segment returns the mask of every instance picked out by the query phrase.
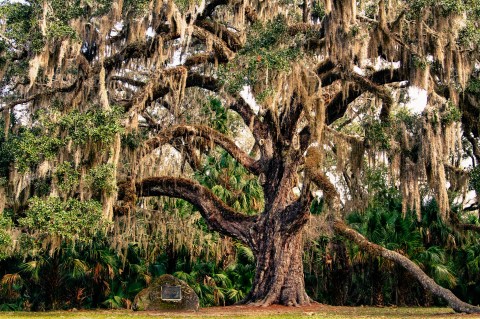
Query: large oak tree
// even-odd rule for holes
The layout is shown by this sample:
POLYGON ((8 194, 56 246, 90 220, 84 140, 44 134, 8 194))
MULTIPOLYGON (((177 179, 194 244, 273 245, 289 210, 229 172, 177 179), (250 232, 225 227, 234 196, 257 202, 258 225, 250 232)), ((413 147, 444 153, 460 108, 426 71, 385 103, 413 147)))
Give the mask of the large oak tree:
POLYGON ((459 168, 461 156, 470 150, 474 166, 480 159, 478 147, 478 20, 480 5, 476 0, 414 1, 336 1, 146 0, 82 1, 34 0, 1 6, 2 102, 4 141, 29 129, 57 138, 23 144, 17 140, 13 158, 2 164, 4 181, 0 190, 1 210, 6 206, 21 211, 28 198, 37 193, 32 182, 50 175, 49 196, 101 199, 105 219, 137 209, 141 198, 164 196, 181 198, 195 205, 211 229, 240 241, 252 249, 257 262, 253 287, 245 301, 261 305, 277 304, 302 305, 311 302, 305 291, 302 260, 302 231, 310 217, 310 206, 318 189, 328 205, 325 213, 331 229, 371 253, 395 261, 413 274, 427 290, 446 300, 455 311, 476 312, 480 310, 457 299, 450 291, 437 285, 413 262, 399 253, 371 243, 343 222, 343 217, 370 197, 360 178, 366 166, 381 162, 390 166, 391 183, 402 189, 404 212, 421 214, 419 187, 426 186, 439 204, 443 220, 464 229, 475 229, 474 225, 465 225, 450 212, 447 183, 460 189, 466 173, 459 168), (220 147, 258 179, 264 192, 263 210, 252 216, 227 205, 212 190, 192 178, 207 156, 220 147), (207 97, 214 97, 243 120, 243 133, 254 145, 249 148, 200 114, 207 97), (182 175, 158 175, 157 167, 165 156, 165 144, 181 155, 182 175), (412 94, 416 91, 427 99, 417 116, 393 117, 401 105, 423 104, 412 94), (56 174, 59 163, 70 162, 80 180, 65 191, 65 174, 56 174), (400 101, 409 91, 413 102, 400 101), (110 182, 100 188, 102 173, 110 182), (461 133, 467 142, 461 144, 461 133))

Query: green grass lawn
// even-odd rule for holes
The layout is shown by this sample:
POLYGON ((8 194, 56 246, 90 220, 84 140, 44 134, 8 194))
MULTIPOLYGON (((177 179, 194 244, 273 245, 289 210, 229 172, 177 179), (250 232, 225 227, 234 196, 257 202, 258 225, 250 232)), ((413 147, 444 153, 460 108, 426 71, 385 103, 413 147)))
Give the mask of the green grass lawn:
POLYGON ((417 319, 426 318, 443 318, 447 319, 462 318, 480 318, 480 315, 470 315, 456 314, 449 308, 384 308, 362 307, 342 307, 321 306, 314 308, 251 308, 219 307, 203 309, 196 313, 190 312, 174 313, 176 312, 151 312, 113 311, 100 310, 94 311, 73 311, 37 312, 8 312, 0 313, 0 319, 6 318, 24 319, 28 318, 47 319, 122 319, 130 318, 141 319, 164 318, 227 318, 231 319, 242 318, 269 319, 295 319, 299 318, 340 319, 361 318, 365 319, 374 318, 402 319, 407 318, 417 319))

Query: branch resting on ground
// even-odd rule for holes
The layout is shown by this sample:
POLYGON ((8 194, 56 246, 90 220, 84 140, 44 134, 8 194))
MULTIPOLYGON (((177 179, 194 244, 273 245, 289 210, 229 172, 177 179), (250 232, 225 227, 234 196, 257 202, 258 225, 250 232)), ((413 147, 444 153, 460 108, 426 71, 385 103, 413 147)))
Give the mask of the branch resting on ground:
POLYGON ((322 190, 327 201, 333 202, 332 208, 334 211, 332 221, 334 231, 357 244, 360 248, 375 256, 380 256, 394 262, 402 267, 415 277, 425 289, 431 292, 436 296, 445 300, 454 311, 468 313, 480 313, 480 308, 469 304, 462 301, 458 298, 449 290, 440 286, 431 278, 415 263, 406 257, 399 253, 385 248, 371 242, 365 237, 355 230, 347 226, 343 221, 339 219, 340 213, 338 210, 340 201, 339 195, 334 186, 318 167, 317 168, 314 161, 321 151, 318 147, 311 147, 308 152, 305 165, 309 178, 322 190))
POLYGON ((361 234, 349 227, 341 220, 335 220, 333 226, 335 231, 339 234, 354 242, 362 249, 373 255, 385 258, 398 264, 413 275, 420 283, 424 288, 432 293, 436 296, 445 300, 454 311, 466 313, 480 313, 480 307, 477 307, 464 302, 459 299, 449 290, 440 286, 431 278, 415 263, 398 252, 392 251, 371 242, 361 234))

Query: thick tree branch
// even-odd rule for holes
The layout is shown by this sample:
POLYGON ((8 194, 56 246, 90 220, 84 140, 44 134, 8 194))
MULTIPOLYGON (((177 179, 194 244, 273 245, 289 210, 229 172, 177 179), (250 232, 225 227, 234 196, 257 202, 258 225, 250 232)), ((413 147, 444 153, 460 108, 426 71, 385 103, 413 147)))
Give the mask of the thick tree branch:
MULTIPOLYGON (((461 223, 455 226, 461 230, 472 231, 476 231, 474 232, 480 233, 480 225, 473 224, 469 224, 461 223)), ((477 208, 478 210, 478 207, 477 208)))
MULTIPOLYGON (((176 140, 178 141, 172 145, 172 146, 176 148, 179 152, 184 154, 184 158, 187 163, 188 161, 188 163, 193 170, 199 170, 201 167, 201 159, 199 155, 197 155, 196 150, 196 146, 195 148, 196 143, 192 142, 188 143, 184 146, 180 141, 176 140)), ((182 165, 182 169, 183 171, 184 162, 182 165)), ((201 156, 201 152, 200 150, 200 154, 201 156)))
POLYGON ((194 23, 199 27, 202 28, 217 36, 225 42, 229 49, 235 52, 239 50, 243 45, 242 41, 238 35, 228 29, 225 25, 210 20, 204 19, 206 20, 198 20, 194 23))
MULTIPOLYGON (((131 43, 126 46, 120 51, 106 58, 105 59, 103 65, 107 73, 113 69, 120 66, 124 63, 134 58, 138 58, 142 57, 149 58, 153 56, 158 49, 159 41, 165 42, 179 38, 180 34, 174 32, 172 33, 162 34, 158 34, 154 39, 146 41, 140 41, 131 43)), ((97 66, 98 69, 101 66, 97 66)))
POLYGON ((475 137, 471 136, 469 131, 474 131, 474 130, 464 124, 465 125, 463 126, 468 128, 464 128, 464 132, 463 136, 465 136, 467 140, 471 143, 473 155, 475 157, 476 163, 480 163, 480 148, 478 145, 478 143, 475 137))
POLYGON ((306 41, 305 45, 303 46, 308 50, 310 50, 316 48, 322 48, 325 46, 326 42, 325 38, 321 38, 314 36, 313 37, 309 37, 306 41))
POLYGON ((317 65, 316 70, 317 74, 320 76, 325 73, 335 68, 335 65, 330 59, 326 59, 317 65))
POLYGON ((200 19, 204 19, 211 16, 215 10, 217 6, 223 5, 227 5, 229 2, 229 0, 212 0, 206 5, 204 10, 199 18, 200 19))
POLYGON ((379 117, 383 120, 387 120, 392 106, 394 102, 393 103, 393 98, 391 92, 386 88, 380 85, 378 85, 372 81, 358 74, 354 73, 350 73, 348 77, 350 79, 359 85, 366 90, 373 93, 377 96, 382 99, 383 103, 382 109, 379 117))
POLYGON ((183 178, 161 177, 154 177, 145 179, 136 184, 137 195, 142 197, 149 196, 169 196, 184 199, 197 207, 211 229, 215 230, 223 234, 240 240, 246 244, 251 245, 250 229, 253 227, 256 217, 252 216, 246 216, 236 212, 217 197, 207 188, 196 182, 183 178))
POLYGON ((210 40, 212 41, 212 45, 215 52, 216 52, 218 61, 222 63, 226 63, 234 58, 235 54, 228 46, 227 43, 220 38, 214 34, 204 29, 197 26, 193 26, 193 30, 192 35, 197 38, 206 42, 210 40))
POLYGON ((342 78, 338 68, 336 68, 336 67, 329 70, 324 70, 326 71, 320 74, 319 73, 319 77, 323 87, 326 87, 332 84, 336 81, 342 78))
POLYGON ((328 126, 343 116, 347 110, 349 104, 359 97, 359 96, 365 92, 356 87, 350 84, 346 93, 342 90, 335 95, 329 102, 327 100, 325 121, 328 126))
POLYGON ((480 209, 480 207, 478 203, 474 203, 466 207, 463 207, 462 211, 476 211, 480 209))
POLYGON ((294 36, 298 34, 303 34, 307 37, 304 45, 305 50, 310 50, 323 47, 325 44, 324 31, 321 25, 308 23, 295 23, 288 26, 288 30, 287 31, 290 36, 294 36))
POLYGON ((253 111, 249 105, 247 104, 243 98, 238 98, 235 102, 231 104, 229 108, 234 111, 238 113, 242 118, 247 126, 248 126, 254 137, 257 142, 262 139, 266 138, 268 133, 268 129, 267 125, 260 121, 257 115, 253 111))
MULTIPOLYGON (((384 108, 382 108, 382 113, 384 117, 388 115, 389 107, 393 102, 390 92, 385 88, 380 86, 389 83, 397 82, 401 80, 400 72, 398 69, 392 70, 385 69, 387 70, 380 70, 366 77, 356 74, 350 74, 351 80, 361 84, 356 86, 350 85, 345 93, 343 89, 339 92, 327 103, 326 110, 326 124, 329 125, 344 115, 347 109, 348 105, 358 98, 361 95, 365 92, 370 91, 375 94, 379 95, 380 98, 384 99, 384 108)), ((331 80, 334 80, 333 75, 331 80)))
POLYGON ((302 22, 303 23, 298 23, 292 24, 288 26, 288 31, 289 35, 294 36, 294 35, 302 33, 302 34, 315 33, 319 34, 322 30, 322 26, 317 24, 306 23, 302 22))
MULTIPOLYGON (((199 145, 199 143, 207 144, 204 140, 201 142, 197 141, 193 142, 194 137, 190 137, 187 143, 184 143, 184 141, 176 139, 169 144, 176 149, 179 153, 183 154, 185 159, 193 170, 198 170, 201 164, 200 157, 196 152, 196 149, 199 149, 201 154, 202 149, 199 145)), ((147 127, 154 131, 158 131, 162 128, 162 124, 156 121, 148 112, 144 111, 142 115, 145 119, 147 123, 147 127)), ((170 110, 170 105, 164 101, 162 106, 170 110)), ((206 147, 202 148, 205 149, 206 147)), ((183 169, 183 163, 182 166, 183 169)))
POLYGON ((113 55, 106 58, 103 63, 105 70, 109 71, 116 67, 121 66, 125 62, 133 58, 137 58, 143 56, 149 56, 151 52, 148 47, 153 47, 146 42, 148 41, 140 41, 142 42, 137 42, 129 44, 120 51, 113 55))
POLYGON ((111 81, 117 81, 121 82, 134 86, 138 87, 142 87, 146 85, 146 83, 142 81, 136 80, 132 78, 123 76, 112 76, 108 79, 111 81))
POLYGON ((294 94, 291 99, 290 107, 288 107, 282 116, 282 121, 281 119, 280 127, 282 138, 291 141, 297 129, 297 125, 303 111, 305 107, 296 94, 294 94))
POLYGON ((190 67, 201 64, 209 62, 210 63, 214 63, 215 61, 215 53, 213 52, 209 52, 207 53, 201 53, 191 56, 187 57, 185 62, 184 64, 185 66, 190 67))
POLYGON ((78 79, 69 85, 61 87, 49 89, 32 95, 25 98, 19 99, 8 103, 4 106, 0 108, 0 112, 13 108, 18 105, 28 103, 39 98, 52 96, 58 93, 66 93, 73 92, 82 81, 82 79, 78 79))
POLYGON ((462 112, 462 117, 461 119, 463 127, 463 136, 471 143, 473 155, 475 159, 474 165, 480 163, 480 148, 478 142, 478 138, 480 135, 479 127, 478 123, 478 119, 480 115, 480 105, 478 100, 473 94, 467 93, 462 95, 459 102, 459 106, 462 112))
POLYGON ((260 148, 261 156, 260 161, 264 164, 260 165, 265 167, 275 154, 274 146, 274 139, 273 135, 280 131, 277 121, 274 120, 273 115, 270 110, 267 109, 264 115, 263 121, 257 116, 243 98, 239 98, 236 103, 234 103, 229 107, 238 113, 243 119, 248 126, 254 137, 256 142, 256 147, 260 148))
POLYGON ((324 174, 319 166, 320 160, 322 156, 322 151, 319 146, 309 147, 306 154, 305 163, 306 177, 317 185, 322 191, 326 202, 330 204, 335 215, 339 215, 341 207, 340 197, 334 185, 330 181, 326 175, 324 174))
POLYGON ((128 110, 135 106, 140 112, 151 103, 171 92, 169 77, 182 75, 182 73, 186 73, 185 87, 198 87, 213 91, 217 91, 219 87, 216 79, 212 77, 202 75, 188 70, 182 66, 164 70, 159 73, 156 78, 151 80, 129 100, 124 101, 120 104, 127 110, 128 110))
POLYGON ((218 81, 215 77, 202 75, 198 73, 191 71, 189 71, 187 75, 186 83, 186 87, 197 87, 205 89, 213 92, 217 92, 220 89, 218 81))
MULTIPOLYGON (((398 69, 391 69, 387 68, 376 71, 371 74, 366 76, 362 76, 353 72, 349 72, 349 74, 341 73, 340 69, 327 60, 325 63, 323 63, 317 67, 317 73, 320 77, 323 87, 330 85, 334 82, 343 78, 348 80, 350 74, 356 77, 362 77, 366 81, 373 82, 369 85, 382 85, 390 83, 398 82, 402 80, 401 75, 401 71, 398 69)), ((355 79, 351 79, 349 80, 356 81, 355 79)))
POLYGON ((294 234, 301 230, 304 225, 308 222, 310 215, 310 208, 312 197, 310 193, 306 193, 293 203, 291 204, 285 209, 283 218, 284 222, 283 225, 285 229, 283 230, 288 234, 294 234))
POLYGON ((208 141, 210 141, 221 147, 225 150, 242 165, 251 172, 258 175, 262 169, 259 162, 249 156, 234 143, 230 138, 207 126, 193 125, 176 125, 158 134, 158 136, 146 141, 145 148, 148 153, 164 144, 168 143, 171 144, 175 139, 189 136, 200 137, 208 141))

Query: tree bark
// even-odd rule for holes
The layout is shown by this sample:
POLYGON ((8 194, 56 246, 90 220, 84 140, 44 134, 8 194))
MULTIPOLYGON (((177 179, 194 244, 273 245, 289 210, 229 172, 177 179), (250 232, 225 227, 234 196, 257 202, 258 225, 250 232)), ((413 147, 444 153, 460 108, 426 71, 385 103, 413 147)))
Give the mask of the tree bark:
POLYGON ((256 272, 252 287, 252 289, 245 299, 245 303, 255 305, 268 306, 272 304, 280 304, 288 306, 296 306, 310 304, 310 299, 305 291, 305 287, 302 256, 303 250, 302 234, 300 230, 292 234, 288 234, 278 230, 275 221, 272 223, 265 223, 258 235, 255 241, 256 245, 253 249, 256 259, 256 272))

